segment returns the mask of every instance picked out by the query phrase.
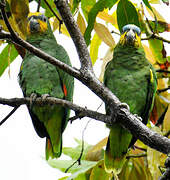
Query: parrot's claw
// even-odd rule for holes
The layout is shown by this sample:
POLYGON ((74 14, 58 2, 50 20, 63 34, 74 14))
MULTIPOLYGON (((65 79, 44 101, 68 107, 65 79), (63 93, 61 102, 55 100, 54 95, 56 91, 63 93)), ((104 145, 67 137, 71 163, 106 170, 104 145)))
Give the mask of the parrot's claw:
POLYGON ((142 118, 136 114, 134 114, 135 117, 142 122, 142 118))
POLYGON ((128 105, 129 104, 123 103, 122 102, 119 106, 120 108, 124 108, 128 110, 129 112, 130 109, 128 105))
POLYGON ((33 93, 30 95, 30 109, 32 109, 34 101, 36 100, 37 96, 37 94, 33 93))
POLYGON ((44 94, 41 96, 42 100, 44 100, 48 97, 50 97, 50 95, 48 94, 44 94))

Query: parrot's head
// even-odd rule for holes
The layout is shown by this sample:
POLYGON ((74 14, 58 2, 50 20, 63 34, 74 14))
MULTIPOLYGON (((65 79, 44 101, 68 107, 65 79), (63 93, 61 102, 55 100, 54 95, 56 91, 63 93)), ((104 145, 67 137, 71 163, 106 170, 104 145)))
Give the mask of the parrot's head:
POLYGON ((28 17, 27 32, 28 35, 43 34, 47 32, 48 28, 48 20, 46 16, 41 13, 37 12, 35 13, 29 13, 28 17))
POLYGON ((141 44, 141 31, 139 27, 135 25, 131 24, 127 24, 129 25, 125 25, 122 29, 120 40, 120 44, 124 46, 124 45, 127 46, 125 45, 130 46, 139 47, 141 44))

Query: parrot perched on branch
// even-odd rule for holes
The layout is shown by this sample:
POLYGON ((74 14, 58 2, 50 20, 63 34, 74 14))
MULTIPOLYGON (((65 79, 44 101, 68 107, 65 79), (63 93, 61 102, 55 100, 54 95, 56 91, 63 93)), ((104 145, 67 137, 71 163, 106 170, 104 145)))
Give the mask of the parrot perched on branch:
MULTIPOLYGON (((117 45, 114 50, 113 58, 107 65, 105 70, 104 79, 104 84, 118 97, 120 101, 125 103, 129 106, 131 114, 136 114, 141 117, 144 124, 147 124, 148 119, 150 113, 152 109, 154 98, 156 92, 157 86, 156 74, 153 67, 148 61, 145 56, 144 50, 141 44, 141 32, 140 28, 131 24, 129 24, 124 26, 122 30, 120 39, 117 45)), ((121 126, 117 120, 112 126, 108 126, 110 130, 110 134, 108 140, 104 157, 105 168, 107 172, 116 174, 116 175, 120 173, 124 164, 126 160, 126 155, 130 147, 134 144, 137 139, 127 130, 121 126)), ((106 112, 109 114, 114 113, 106 103, 106 112)))
MULTIPOLYGON (((27 51, 22 63, 19 75, 19 83, 25 97, 40 97, 44 98, 48 96, 67 100, 72 101, 74 84, 74 80, 72 76, 42 59, 27 51)), ((67 124, 70 114, 70 110, 61 106, 57 105, 50 105, 40 106, 32 104, 31 106, 27 106, 35 129, 37 133, 41 138, 46 137, 46 159, 58 157, 61 155, 62 147, 62 134, 67 124)), ((48 19, 42 13, 36 12, 38 13, 31 13, 28 15, 27 36, 27 42, 40 49, 46 53, 67 64, 71 66, 70 60, 64 48, 56 42, 55 38, 51 29, 48 19)))

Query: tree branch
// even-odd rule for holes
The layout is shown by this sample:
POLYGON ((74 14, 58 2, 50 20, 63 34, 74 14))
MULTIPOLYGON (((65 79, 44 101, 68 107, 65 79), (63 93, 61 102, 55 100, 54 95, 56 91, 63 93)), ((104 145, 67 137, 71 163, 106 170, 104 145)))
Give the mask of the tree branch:
MULTIPOLYGON (((10 25, 4 9, 4 4, 0 3, 0 6, 4 20, 11 34, 10 37, 11 41, 18 44, 22 46, 37 56, 58 67, 79 80, 84 84, 105 102, 109 106, 112 111, 112 116, 109 116, 108 119, 102 118, 99 115, 96 119, 100 120, 106 123, 113 123, 115 119, 124 127, 132 133, 136 137, 148 146, 166 154, 170 153, 170 141, 169 139, 158 134, 153 132, 140 121, 139 121, 137 117, 131 114, 130 114, 129 110, 125 108, 116 96, 97 79, 93 72, 87 47, 83 38, 72 16, 66 1, 62 0, 56 0, 55 2, 58 9, 67 27, 70 34, 73 39, 78 52, 81 63, 81 71, 77 70, 50 56, 38 49, 28 43, 17 36, 10 25)), ((91 118, 95 119, 96 115, 92 117, 92 115, 88 114, 91 118)), ((24 100, 25 104, 29 103, 29 100, 24 100)), ((64 103, 65 107, 69 107, 69 105, 64 103)), ((64 100, 60 101, 62 106, 64 100)), ((82 110, 87 113, 85 109, 82 110)), ((5 0, 1 0, 2 3, 5 0)), ((45 103, 48 103, 46 99, 45 103)))
POLYGON ((59 25, 60 27, 63 22, 57 15, 50 5, 47 0, 44 0, 44 1, 50 10, 52 12, 59 22, 59 25))
POLYGON ((54 0, 54 4, 55 3, 58 10, 59 11, 62 18, 70 34, 70 35, 76 46, 77 52, 78 53, 81 64, 81 68, 85 71, 89 70, 88 69, 92 72, 93 72, 92 67, 91 59, 88 51, 86 43, 79 29, 77 24, 74 19, 72 15, 69 7, 66 1, 60 0, 54 0))
MULTIPOLYGON (((87 117, 95 119, 101 121, 105 123, 111 122, 111 117, 107 115, 100 113, 99 113, 95 111, 89 110, 86 108, 84 108, 72 103, 72 102, 65 100, 52 97, 47 97, 44 99, 43 100, 40 96, 39 98, 36 98, 35 102, 34 100, 34 104, 41 106, 46 105, 60 105, 66 108, 68 108, 76 112, 77 113, 81 113, 82 117, 87 117)), ((25 104, 29 106, 30 106, 32 99, 28 97, 24 98, 14 98, 8 99, 4 98, 0 98, 0 104, 7 105, 14 107, 17 107, 21 105, 25 104)))
MULTIPOLYGON (((124 109, 117 112, 117 114, 118 122, 131 132, 132 134, 143 142, 147 145, 157 150, 166 154, 170 153, 170 140, 167 138, 158 134, 158 133, 152 131, 133 115, 131 115, 127 109, 124 109)), ((114 117, 99 113, 95 111, 89 110, 87 108, 83 108, 77 105, 76 105, 69 101, 52 97, 47 97, 46 99, 38 98, 34 101, 34 104, 36 104, 40 106, 47 105, 47 104, 51 105, 55 104, 60 105, 66 108, 72 109, 73 111, 82 113, 84 116, 89 117, 94 119, 108 124, 111 125, 110 123, 113 123, 112 118, 114 117)), ((0 98, 0 104, 7 105, 14 107, 19 106, 25 104, 30 105, 32 99, 28 98, 11 98, 13 99, 0 98)))
POLYGON ((153 39, 157 39, 167 43, 170 43, 170 40, 168 40, 156 34, 152 33, 152 34, 145 38, 140 39, 142 40, 146 40, 153 39))

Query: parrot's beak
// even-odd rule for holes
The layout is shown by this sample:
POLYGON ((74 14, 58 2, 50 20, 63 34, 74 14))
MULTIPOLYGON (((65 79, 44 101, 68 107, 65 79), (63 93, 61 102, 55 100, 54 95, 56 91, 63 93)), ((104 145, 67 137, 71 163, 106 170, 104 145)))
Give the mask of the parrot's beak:
POLYGON ((127 43, 133 45, 135 42, 136 38, 135 31, 134 33, 132 29, 130 29, 126 34, 125 36, 126 40, 127 43))
POLYGON ((32 18, 29 20, 30 31, 34 33, 41 31, 40 30, 40 24, 39 23, 36 19, 32 18))

